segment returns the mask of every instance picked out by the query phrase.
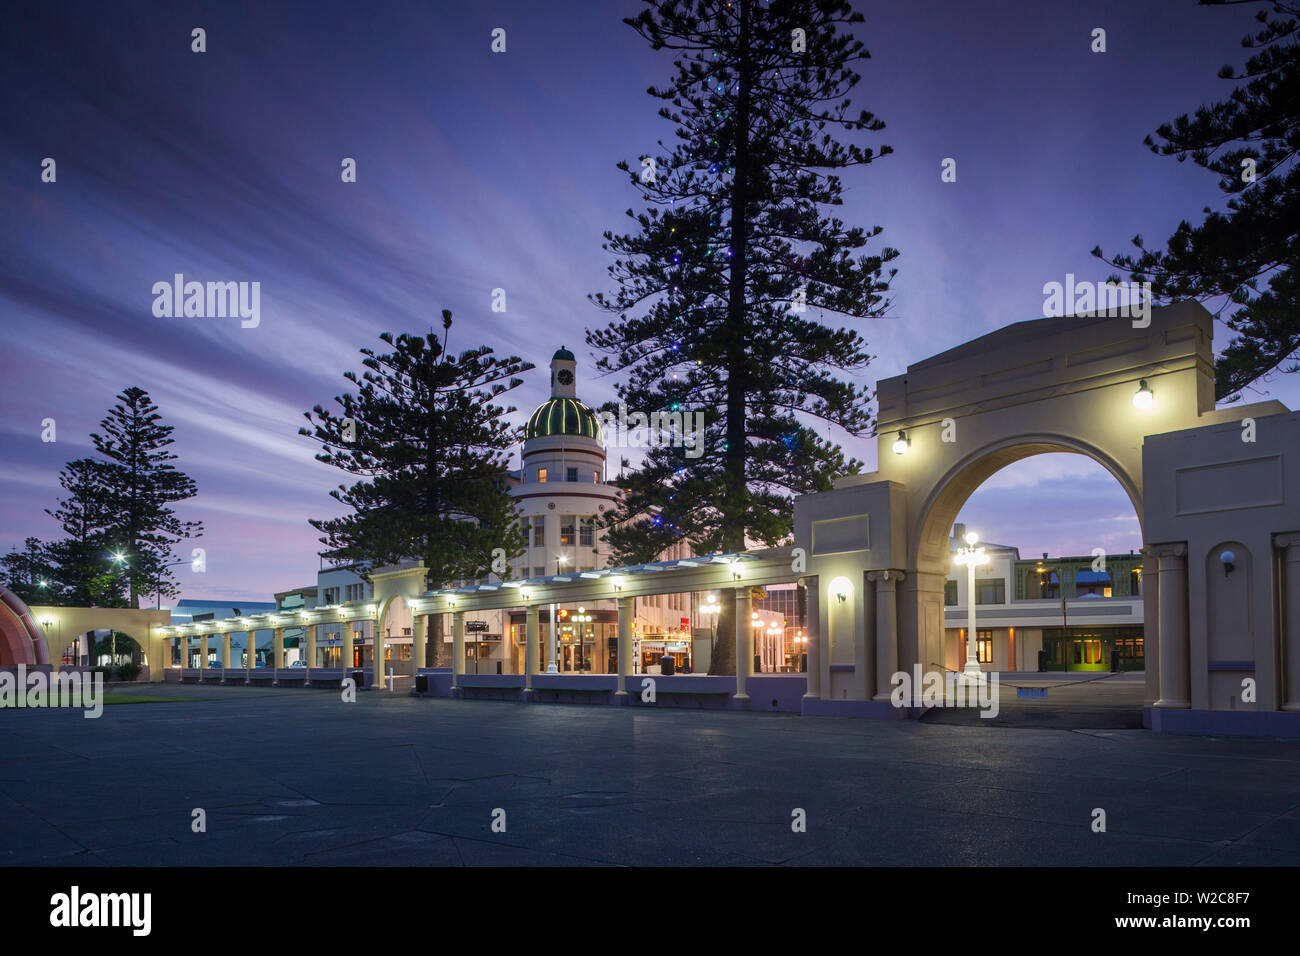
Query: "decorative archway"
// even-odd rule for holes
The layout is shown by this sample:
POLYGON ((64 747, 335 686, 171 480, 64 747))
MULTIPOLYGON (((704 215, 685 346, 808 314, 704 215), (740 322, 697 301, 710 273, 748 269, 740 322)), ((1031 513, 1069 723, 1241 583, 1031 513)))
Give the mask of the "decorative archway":
MULTIPOLYGON (((1151 310, 1149 321, 1094 315, 1032 320, 1011 325, 909 366, 905 374, 878 382, 878 471, 839 480, 835 489, 796 500, 796 545, 808 550, 808 574, 819 581, 819 601, 827 607, 826 582, 839 575, 856 581, 862 573, 895 571, 879 579, 897 584, 879 591, 855 622, 855 660, 851 674, 835 674, 823 665, 820 698, 853 701, 865 684, 867 701, 887 699, 889 672, 943 663, 944 585, 949 569, 948 533, 963 504, 986 479, 1012 463, 1038 454, 1062 452, 1084 455, 1106 468, 1128 495, 1145 536, 1149 526, 1143 491, 1143 448, 1148 437, 1235 419, 1249 410, 1215 411, 1213 385, 1212 316, 1197 303, 1186 302, 1151 310)), ((1158 641, 1148 640, 1148 695, 1154 700, 1158 641)))

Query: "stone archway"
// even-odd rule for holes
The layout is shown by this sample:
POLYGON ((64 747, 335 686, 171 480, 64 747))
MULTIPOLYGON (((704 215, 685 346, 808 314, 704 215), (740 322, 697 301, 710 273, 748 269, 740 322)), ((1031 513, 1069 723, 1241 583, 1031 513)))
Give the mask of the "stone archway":
POLYGON ((1140 471, 1133 471, 1093 444, 1068 436, 1044 434, 1029 434, 990 443, 957 462, 938 480, 918 509, 907 566, 913 570, 911 597, 905 604, 917 614, 915 659, 926 666, 944 661, 943 583, 949 570, 950 556, 948 549, 950 530, 966 502, 990 477, 1009 465, 1041 454, 1066 453, 1081 455, 1101 465, 1120 485, 1133 507, 1141 528, 1143 519, 1143 507, 1140 471), (937 645, 930 640, 937 637, 937 645))
MULTIPOLYGON (((1143 491, 1143 449, 1147 436, 1202 426, 1222 416, 1214 409, 1212 316, 1197 303, 1186 302, 1152 310, 1147 322, 1095 314, 1018 322, 909 366, 905 374, 878 382, 878 471, 839 480, 834 491, 805 496, 796 502, 796 545, 808 549, 808 572, 824 582, 840 574, 852 580, 875 571, 892 584, 874 596, 854 623, 855 660, 852 675, 822 671, 832 699, 865 699, 887 700, 888 671, 943 666, 943 586, 949 570, 948 531, 962 504, 991 475, 1016 461, 1052 451, 1082 454, 1106 468, 1129 496, 1144 532, 1148 527, 1143 491)), ((1154 667, 1159 651, 1153 640, 1146 664, 1154 667)), ((829 600, 822 583, 819 601, 829 600)))

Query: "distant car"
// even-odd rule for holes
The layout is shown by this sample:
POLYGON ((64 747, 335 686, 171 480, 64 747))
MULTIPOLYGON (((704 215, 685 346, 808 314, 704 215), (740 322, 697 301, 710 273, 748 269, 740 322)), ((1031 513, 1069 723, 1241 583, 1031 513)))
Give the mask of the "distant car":
POLYGON ((291 663, 288 667, 295 668, 306 668, 305 662, 299 660, 291 663))

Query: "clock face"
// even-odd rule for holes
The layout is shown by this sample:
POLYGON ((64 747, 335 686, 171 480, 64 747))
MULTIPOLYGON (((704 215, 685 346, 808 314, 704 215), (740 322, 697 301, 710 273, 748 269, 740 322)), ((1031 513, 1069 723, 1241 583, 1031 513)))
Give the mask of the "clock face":
POLYGON ((572 384, 574 380, 573 373, 567 369, 563 369, 558 372, 557 377, 559 383, 566 386, 572 384))

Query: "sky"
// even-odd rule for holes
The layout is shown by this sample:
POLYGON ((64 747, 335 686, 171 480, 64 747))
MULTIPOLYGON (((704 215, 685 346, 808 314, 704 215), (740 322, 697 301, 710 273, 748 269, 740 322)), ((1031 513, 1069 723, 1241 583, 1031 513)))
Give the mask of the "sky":
MULTIPOLYGON (((587 295, 612 289, 601 233, 622 230, 637 196, 614 164, 648 153, 673 131, 644 90, 671 77, 671 63, 620 21, 643 4, 611 2, 106 3, 19 2, 0 9, 0 489, 0 549, 59 534, 52 517, 61 466, 92 451, 89 436, 124 387, 144 387, 175 429, 173 450, 200 490, 177 513, 205 524, 206 573, 179 576, 182 597, 253 600, 314 581, 320 544, 306 519, 339 513, 328 493, 341 479, 297 433, 305 411, 344 390, 343 374, 382 331, 424 333, 450 308, 454 351, 482 344, 539 366, 510 397, 520 421, 547 396, 549 356, 563 344, 579 355, 579 395, 592 406, 614 397, 612 379, 595 377, 584 332, 608 321, 587 295), (259 281, 261 319, 155 317, 153 286, 178 274, 201 281, 259 281), (40 182, 43 158, 56 159, 57 182, 40 182), (357 182, 341 182, 342 158, 356 159, 357 182), (206 53, 191 52, 192 28, 206 30, 206 53), (506 52, 491 52, 493 29, 506 30, 506 52), (495 288, 506 289, 506 312, 491 311, 495 288), (42 441, 44 420, 55 420, 56 441, 42 441)), ((895 152, 844 177, 846 223, 884 227, 880 241, 900 250, 889 315, 858 325, 875 360, 856 380, 867 385, 970 338, 1043 313, 1043 283, 1111 274, 1088 250, 1124 251, 1137 232, 1159 246, 1181 220, 1223 203, 1211 174, 1149 153, 1141 140, 1161 123, 1228 94, 1217 68, 1237 62, 1256 7, 1203 8, 1188 0, 1084 0, 1068 3, 882 0, 855 4, 867 17, 854 31, 872 52, 852 99, 887 123, 885 131, 854 140, 895 152), (941 161, 956 158, 957 182, 941 183, 941 161), (1096 27, 1106 30, 1106 53, 1089 50, 1096 27)), ((1110 474, 1082 456, 1040 455, 997 473, 968 502, 960 519, 1025 555, 1128 551, 1141 545, 1134 509, 1110 474)), ((1246 399, 1300 404, 1297 375, 1256 384, 1246 399)), ((875 440, 832 433, 850 453, 875 468, 875 440)))

